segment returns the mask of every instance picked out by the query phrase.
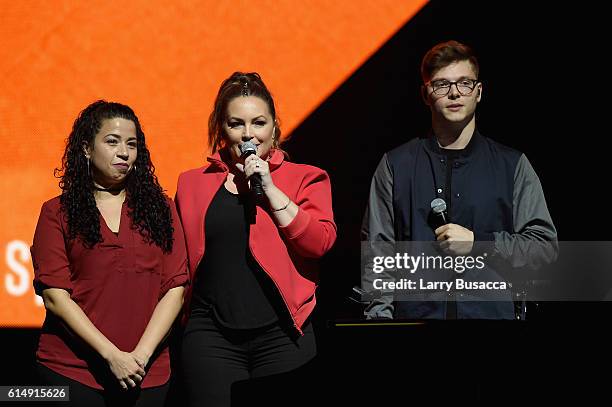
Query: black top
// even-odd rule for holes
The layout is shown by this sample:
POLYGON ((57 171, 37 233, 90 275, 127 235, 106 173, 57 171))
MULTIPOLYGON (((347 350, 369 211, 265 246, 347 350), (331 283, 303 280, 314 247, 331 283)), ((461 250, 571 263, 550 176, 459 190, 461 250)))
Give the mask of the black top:
POLYGON ((248 220, 253 219, 254 206, 252 200, 245 196, 232 194, 222 185, 209 206, 205 219, 205 254, 197 270, 194 285, 192 304, 192 315, 206 315, 211 307, 215 318, 223 326, 234 329, 249 329, 258 328, 273 324, 279 320, 278 310, 282 304, 282 299, 272 280, 261 268, 254 259, 249 248, 249 234, 250 224, 248 220))

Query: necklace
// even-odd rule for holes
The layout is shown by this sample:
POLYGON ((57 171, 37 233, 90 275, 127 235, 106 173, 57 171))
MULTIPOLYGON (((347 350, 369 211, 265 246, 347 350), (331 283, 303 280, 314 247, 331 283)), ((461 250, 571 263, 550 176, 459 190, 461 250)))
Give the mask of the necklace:
POLYGON ((95 190, 105 192, 120 192, 125 188, 121 187, 116 187, 106 188, 100 187, 95 184, 93 186, 95 190))

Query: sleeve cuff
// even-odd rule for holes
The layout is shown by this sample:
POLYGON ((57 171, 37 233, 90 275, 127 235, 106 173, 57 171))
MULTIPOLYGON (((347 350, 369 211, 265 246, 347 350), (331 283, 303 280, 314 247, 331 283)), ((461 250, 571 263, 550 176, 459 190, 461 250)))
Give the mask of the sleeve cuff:
POLYGON ((392 304, 377 302, 375 301, 367 307, 364 311, 364 315, 367 320, 376 319, 393 319, 393 308, 394 308, 392 304))
POLYGON ((162 286, 159 298, 160 299, 171 289, 176 287, 183 286, 187 285, 188 281, 188 277, 187 274, 182 274, 174 277, 166 281, 162 286))
POLYGON ((311 219, 311 217, 308 213, 298 206, 298 211, 295 217, 289 224, 278 228, 283 231, 283 232, 288 239, 294 239, 298 237, 305 232, 311 219))
POLYGON ((34 290, 37 295, 42 296, 42 291, 49 288, 57 288, 65 290, 71 294, 73 290, 72 284, 68 283, 61 279, 47 278, 42 279, 36 278, 33 282, 34 290))

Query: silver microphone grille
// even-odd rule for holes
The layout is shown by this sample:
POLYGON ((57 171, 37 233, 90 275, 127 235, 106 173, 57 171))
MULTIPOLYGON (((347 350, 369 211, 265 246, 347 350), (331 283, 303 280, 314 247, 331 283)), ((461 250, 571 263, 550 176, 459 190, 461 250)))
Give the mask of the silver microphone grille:
POLYGON ((242 154, 247 154, 245 153, 251 152, 254 154, 256 153, 257 149, 256 145, 248 140, 240 145, 240 149, 242 154))
POLYGON ((446 211, 447 207, 446 203, 443 199, 439 198, 435 198, 431 203, 431 209, 436 213, 441 213, 445 211, 446 211))

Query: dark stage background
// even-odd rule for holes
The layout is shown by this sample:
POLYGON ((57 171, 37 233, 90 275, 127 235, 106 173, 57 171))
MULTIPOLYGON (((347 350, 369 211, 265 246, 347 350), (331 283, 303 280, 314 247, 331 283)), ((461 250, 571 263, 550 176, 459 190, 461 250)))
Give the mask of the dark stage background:
MULTIPOLYGON (((477 114, 478 129, 485 135, 525 153, 540 176, 560 240, 609 240, 609 223, 604 196, 608 193, 609 134, 605 100, 610 93, 608 65, 602 62, 610 51, 601 45, 604 34, 592 5, 559 3, 431 1, 295 130, 285 146, 294 161, 317 165, 327 170, 332 178, 335 215, 339 232, 335 248, 323 261, 318 309, 313 317, 318 335, 319 355, 310 365, 282 379, 288 389, 302 382, 289 403, 334 401, 354 405, 376 402, 408 404, 414 400, 481 401, 494 403, 545 401, 575 397, 584 401, 593 400, 605 390, 596 370, 607 367, 612 337, 608 329, 612 307, 607 303, 532 303, 527 322, 445 321, 414 326, 337 327, 334 323, 359 317, 361 310, 346 299, 353 285, 359 284, 359 229, 373 172, 383 153, 429 130, 429 113, 419 97, 419 61, 427 50, 437 42, 454 39, 470 44, 479 56, 484 90, 477 114)), ((33 384, 34 352, 38 330, 6 330, 1 333, 5 350, 0 384, 33 384)), ((262 389, 280 389, 266 382, 257 384, 262 389)))

